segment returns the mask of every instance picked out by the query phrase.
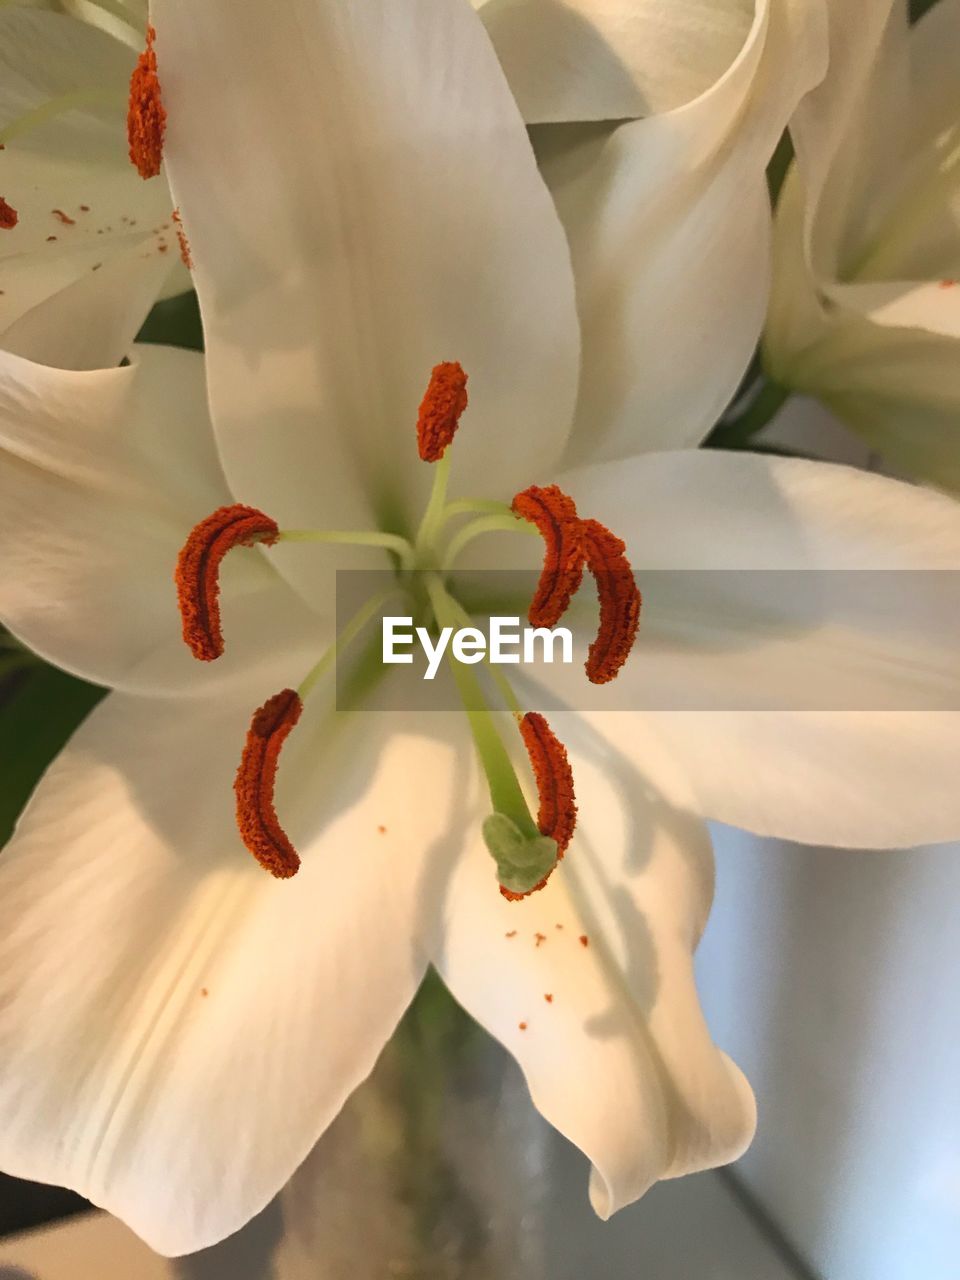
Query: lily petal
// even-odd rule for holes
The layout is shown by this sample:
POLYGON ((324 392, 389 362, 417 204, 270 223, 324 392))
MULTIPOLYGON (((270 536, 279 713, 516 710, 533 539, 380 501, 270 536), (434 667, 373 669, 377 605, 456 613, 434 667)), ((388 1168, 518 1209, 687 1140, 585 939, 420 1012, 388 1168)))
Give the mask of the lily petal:
MULTIPOLYGON (((177 555, 192 525, 218 507, 233 501, 219 467, 207 413, 202 355, 170 348, 142 346, 132 366, 96 372, 71 372, 49 369, 8 354, 0 354, 0 550, 5 568, 0 592, 0 618, 22 641, 51 661, 97 683, 130 688, 190 689, 210 680, 182 644, 173 578, 177 555)), ((227 632, 236 639, 218 678, 241 668, 283 631, 304 625, 302 605, 256 550, 235 553, 225 565, 225 607, 241 610, 227 632)))
POLYGON ((626 540, 642 588, 644 569, 713 570, 814 570, 811 589, 779 590, 767 575, 691 573, 686 595, 682 574, 669 580, 678 595, 657 622, 656 583, 652 583, 638 648, 612 689, 613 705, 639 709, 622 717, 621 742, 627 752, 643 749, 648 716, 691 780, 699 813, 753 830, 816 843, 882 847, 942 841, 960 834, 960 805, 953 766, 960 744, 960 621, 956 595, 933 570, 960 571, 960 509, 943 495, 852 469, 799 460, 701 451, 650 456, 625 464, 587 469, 560 479, 582 509, 599 511, 626 540), (906 570, 897 609, 875 600, 841 571, 906 570), (721 710, 702 710, 714 695, 721 710), (813 682, 810 705, 804 681, 813 682))
POLYGON ((774 246, 774 287, 764 340, 764 363, 776 382, 818 396, 900 470, 956 489, 960 484, 955 442, 960 400, 955 342, 960 334, 960 251, 957 231, 960 211, 953 137, 960 111, 950 59, 960 35, 960 3, 944 0, 907 31, 905 6, 886 0, 868 8, 841 0, 831 7, 831 73, 799 108, 792 126, 799 159, 785 184, 777 211, 774 246))
POLYGON ((74 1187, 127 1222, 158 1252, 174 1255, 206 1247, 239 1228, 281 1188, 356 1085, 366 1076, 422 977, 424 962, 413 942, 417 912, 433 910, 422 861, 452 821, 451 750, 414 732, 374 733, 366 714, 340 733, 310 703, 282 758, 277 806, 304 859, 297 878, 281 883, 263 872, 241 845, 233 821, 233 775, 254 701, 296 677, 302 655, 288 653, 242 697, 166 701, 113 694, 92 715, 43 780, 0 864, 0 1166, 15 1175, 74 1187), (410 805, 410 788, 430 778, 429 803, 410 805))
POLYGON ((822 77, 826 63, 826 36, 821 7, 794 0, 763 0, 743 48, 728 72, 696 100, 674 111, 616 126, 547 127, 534 133, 542 170, 556 202, 571 244, 583 336, 583 368, 575 429, 568 454, 570 461, 613 459, 645 450, 698 444, 733 395, 755 348, 765 312, 769 285, 770 212, 764 169, 799 98, 822 77))
MULTIPOLYGON (((274 11, 213 0, 200 11, 185 0, 156 0, 152 7, 168 118, 166 161, 191 248, 205 325, 214 424, 230 485, 288 526, 369 527, 371 519, 404 532, 418 515, 433 475, 417 458, 413 425, 431 368, 441 360, 459 360, 470 376, 470 406, 457 439, 455 476, 460 484, 496 460, 495 474, 506 498, 562 449, 571 418, 577 373, 578 337, 568 247, 531 153, 523 125, 481 23, 468 7, 448 0, 414 0, 400 10, 389 0, 355 5, 293 0, 274 11), (239 78, 242 96, 228 90, 239 78)), ((315 584, 318 560, 312 549, 290 571, 315 584)))
POLYGON ((171 229, 171 199, 164 179, 144 183, 129 163, 124 129, 127 86, 134 56, 127 46, 85 23, 61 14, 7 7, 0 16, 0 131, 12 128, 0 158, 1 191, 20 216, 16 228, 0 233, 0 345, 25 357, 68 368, 100 368, 118 363, 178 259, 176 236, 171 229), (30 112, 46 110, 58 101, 76 104, 18 132, 30 112))
POLYGON ((476 6, 486 26, 525 120, 530 124, 621 119, 644 116, 676 108, 705 92, 733 63, 750 29, 754 0, 575 0, 562 4, 552 0, 489 0, 476 6))
POLYGON ((706 829, 690 810, 689 797, 675 768, 651 733, 628 757, 617 745, 621 717, 560 714, 550 720, 571 753, 580 818, 572 846, 544 889, 512 904, 498 895, 491 856, 477 841, 454 869, 432 958, 455 996, 520 1061, 537 1108, 594 1162, 590 1200, 603 1218, 641 1196, 654 1181, 725 1163, 740 1154, 752 1136, 756 1114, 751 1089, 736 1066, 711 1043, 696 997, 691 960, 713 899, 713 857, 706 829))

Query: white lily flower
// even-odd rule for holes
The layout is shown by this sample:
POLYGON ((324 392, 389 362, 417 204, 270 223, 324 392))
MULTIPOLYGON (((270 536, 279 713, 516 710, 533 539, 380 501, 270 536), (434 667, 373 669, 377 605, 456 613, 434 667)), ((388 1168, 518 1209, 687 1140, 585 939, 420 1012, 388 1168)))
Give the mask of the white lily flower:
POLYGON ((831 5, 831 60, 828 78, 801 104, 791 125, 798 157, 785 185, 776 217, 774 293, 764 341, 765 365, 777 384, 817 396, 899 468, 953 489, 960 487, 960 112, 954 62, 960 42, 960 2, 941 0, 911 29, 905 0, 839 0, 831 5))
MULTIPOLYGON (((132 44, 143 45, 143 31, 107 14, 108 32, 77 17, 36 8, 7 6, 0 9, 0 189, 6 212, 0 221, 0 346, 26 357, 68 369, 100 368, 120 361, 155 300, 190 288, 189 275, 181 261, 169 190, 162 175, 145 182, 129 162, 126 126, 130 78, 138 56, 132 44)), ((81 1, 76 10, 89 20, 105 13, 103 7, 81 1)))
POLYGON ((799 99, 823 79, 827 63, 826 5, 818 0, 541 0, 487 0, 479 9, 531 132, 543 175, 555 199, 570 242, 584 333, 580 412, 591 421, 590 457, 610 459, 631 455, 640 437, 647 449, 701 443, 733 395, 755 348, 769 299, 771 217, 765 169, 799 99))
MULTIPOLYGON (((128 368, 73 373, 0 356, 0 535, 3 621, 44 656, 113 689, 44 777, 0 863, 0 1168, 74 1187, 125 1219, 159 1252, 191 1252, 232 1232, 274 1196, 372 1065, 432 960, 459 1001, 518 1058, 541 1112, 591 1158, 593 1206, 608 1216, 656 1181, 734 1159, 754 1130, 754 1099, 739 1069, 712 1044, 696 999, 691 959, 711 905, 713 866, 705 816, 807 840, 885 845, 948 838, 960 831, 956 713, 788 713, 805 662, 842 682, 858 654, 868 686, 908 694, 921 674, 935 704, 958 705, 954 632, 934 583, 917 576, 912 607, 894 622, 843 598, 841 574, 808 615, 751 593, 749 575, 723 609, 695 592, 679 609, 699 630, 653 631, 595 712, 550 714, 570 756, 580 814, 575 839, 543 889, 517 902, 504 899, 480 831, 493 788, 512 778, 510 759, 478 769, 466 716, 367 711, 343 720, 318 684, 283 751, 275 808, 303 864, 287 884, 269 877, 242 848, 231 785, 252 710, 284 686, 295 690, 333 640, 331 569, 343 548, 293 539, 227 557, 223 581, 224 657, 197 664, 181 642, 169 576, 186 531, 216 508, 252 501, 289 529, 353 530, 349 564, 389 564, 379 544, 434 565, 447 457, 453 500, 504 503, 523 486, 552 479, 628 541, 638 568, 960 569, 960 511, 942 496, 832 466, 783 459, 671 451, 584 466, 594 421, 577 410, 580 337, 567 242, 489 41, 470 8, 440 0, 349 5, 294 1, 264 17, 259 6, 158 0, 154 9, 169 121, 168 171, 191 240, 208 360, 191 353, 143 347, 128 368), (412 428, 429 366, 450 355, 470 369, 470 405, 451 452, 433 470, 416 458, 412 428), (692 680, 738 702, 746 678, 770 709, 750 713, 620 712, 636 678, 680 706, 692 680), (405 546, 425 505, 428 537, 405 546)), ((701 378, 720 376, 705 350, 701 378)))

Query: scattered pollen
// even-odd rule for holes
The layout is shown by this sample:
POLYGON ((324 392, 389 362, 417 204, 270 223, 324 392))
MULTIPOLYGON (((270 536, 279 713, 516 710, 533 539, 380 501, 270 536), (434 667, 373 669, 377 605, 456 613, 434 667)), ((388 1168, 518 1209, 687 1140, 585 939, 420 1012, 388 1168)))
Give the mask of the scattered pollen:
POLYGON ((524 1031, 527 1029, 528 1025, 526 1021, 522 1021, 518 1023, 519 1030, 524 1031))
POLYGON ((589 939, 587 935, 580 935, 579 940, 580 944, 585 948, 589 946, 589 939))
POLYGON ((198 660, 210 661, 219 657, 224 649, 220 620, 219 595, 219 571, 221 562, 228 551, 237 546, 250 546, 259 541, 270 545, 277 539, 278 527, 274 520, 255 508, 238 504, 221 507, 194 527, 179 554, 175 576, 184 640, 198 660))
POLYGON ((548 936, 538 931, 534 933, 535 945, 538 949, 547 939, 548 936))
POLYGON ((181 261, 186 268, 192 270, 194 265, 191 255, 190 246, 183 228, 181 215, 179 209, 174 209, 172 213, 172 220, 175 227, 180 250, 181 261))
POLYGON ((949 289, 955 287, 957 283, 956 279, 949 278, 941 280, 939 288, 944 289, 949 289))
POLYGON ((277 878, 290 878, 300 868, 300 858, 279 823, 273 801, 275 782, 280 751, 287 736, 299 720, 304 705, 295 690, 285 689, 270 698, 254 713, 235 780, 237 824, 244 844, 262 866, 277 878))
POLYGON ((545 993, 544 998, 547 1003, 552 1003, 554 998, 552 993, 545 993))
POLYGON ((510 931, 505 933, 505 937, 509 939, 515 937, 517 933, 516 929, 510 931))
POLYGON ((209 993, 208 989, 206 987, 202 988, 200 993, 203 998, 208 997, 209 993))
POLYGON ((79 207, 80 211, 86 213, 90 211, 90 206, 82 203, 79 207))
POLYGON ((516 515, 535 525, 545 542, 545 559, 536 590, 528 612, 528 620, 533 627, 554 627, 565 612, 582 581, 584 554, 581 526, 573 500, 555 485, 540 487, 535 485, 515 495, 511 508, 516 515))
POLYGON ((62 225, 75 225, 75 220, 62 210, 57 208, 50 210, 62 225))
POLYGON ((0 229, 12 229, 17 225, 19 218, 18 212, 2 197, 0 197, 0 229))
POLYGON ((556 923, 554 927, 558 930, 563 930, 564 927, 562 923, 556 923))
POLYGON ((152 26, 147 26, 146 45, 131 76, 127 122, 130 159, 143 179, 157 176, 160 172, 166 123, 166 111, 162 102, 154 44, 156 33, 152 26))
POLYGON ((468 406, 467 376, 459 362, 442 362, 433 368, 428 386, 419 408, 417 424, 418 450, 421 461, 438 462, 454 438, 461 416, 468 406))
POLYGON ((625 543, 596 520, 584 520, 582 527, 587 564, 596 583, 600 607, 600 621, 597 637, 591 644, 585 666, 588 679, 595 684, 607 683, 616 677, 633 647, 639 623, 641 597, 630 565, 624 554, 625 543))
POLYGON ((386 834, 387 830, 386 825, 378 825, 377 829, 380 834, 386 834))
POLYGON ((101 261, 92 265, 91 270, 96 271, 102 268, 103 264, 101 261))
POLYGON ((46 238, 47 242, 53 242, 57 240, 58 236, 50 234, 46 238))

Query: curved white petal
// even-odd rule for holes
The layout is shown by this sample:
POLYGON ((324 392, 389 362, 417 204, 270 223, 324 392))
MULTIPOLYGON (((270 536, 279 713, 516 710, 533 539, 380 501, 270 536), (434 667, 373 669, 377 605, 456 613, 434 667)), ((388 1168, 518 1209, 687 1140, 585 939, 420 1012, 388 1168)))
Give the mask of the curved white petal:
POLYGON ((178 245, 172 230, 170 193, 163 177, 144 182, 129 162, 125 129, 125 99, 135 56, 131 49, 105 33, 67 15, 9 7, 0 14, 0 137, 7 137, 0 158, 0 192, 19 214, 17 227, 0 232, 0 346, 41 362, 72 368, 100 368, 119 362, 177 259, 178 245), (30 125, 30 115, 63 101, 67 95, 78 104, 30 125))
MULTIPOLYGON (((389 0, 350 6, 294 0, 277 10, 211 1, 200 10, 182 0, 154 0, 158 55, 169 119, 166 161, 191 246, 205 326, 214 424, 233 491, 295 526, 369 527, 371 521, 405 528, 418 516, 433 473, 417 459, 414 423, 431 368, 439 360, 460 360, 470 376, 470 405, 457 438, 454 488, 495 473, 500 496, 533 479, 547 455, 557 456, 569 427, 577 373, 577 330, 568 253, 563 233, 538 174, 520 118, 478 17, 455 0, 414 0, 400 10, 389 0)), ((312 582, 317 557, 310 551, 290 569, 312 582)))
POLYGON ((820 6, 788 0, 769 0, 759 5, 750 35, 730 70, 699 98, 678 110, 613 127, 547 128, 537 133, 538 155, 571 242, 583 337, 583 367, 576 424, 569 455, 572 460, 617 458, 643 450, 694 444, 703 438, 731 397, 753 353, 765 313, 769 282, 769 205, 764 170, 798 98, 822 76, 825 64, 825 34, 820 6))
POLYGON ((96 710, 46 776, 0 861, 0 1165, 14 1175, 71 1186, 123 1219, 157 1251, 173 1255, 206 1247, 240 1227, 281 1188, 356 1085, 366 1076, 423 974, 415 939, 417 912, 430 910, 423 861, 454 825, 451 748, 363 715, 338 732, 310 705, 283 751, 277 805, 305 860, 297 877, 281 883, 260 869, 241 844, 233 823, 232 778, 253 705, 295 675, 300 659, 291 653, 245 695, 185 703, 112 695, 96 710), (410 804, 410 794, 430 778, 426 803, 410 804))
POLYGON ((753 0, 574 0, 563 4, 553 0, 490 0, 477 6, 526 122, 535 123, 626 119, 674 109, 700 95, 722 76, 738 54, 749 31, 754 9, 753 0))
POLYGON ((799 158, 778 206, 774 243, 774 289, 764 342, 767 367, 778 382, 819 395, 864 435, 883 446, 891 461, 916 474, 955 486, 951 421, 955 419, 956 338, 960 333, 960 200, 954 139, 960 111, 951 60, 960 34, 960 3, 944 0, 907 32, 905 6, 882 2, 868 8, 842 0, 831 8, 831 70, 824 83, 801 104, 792 126, 799 158), (937 435, 945 427, 947 436, 938 450, 937 435))
MULTIPOLYGON (((818 843, 893 846, 957 838, 960 822, 954 763, 960 743, 960 598, 953 583, 960 566, 960 508, 944 496, 859 471, 806 461, 703 451, 641 458, 631 463, 593 468, 562 478, 583 512, 595 513, 625 538, 643 589, 645 568, 695 571, 651 576, 637 650, 605 694, 610 706, 638 713, 623 718, 623 749, 644 741, 648 714, 690 779, 700 813, 755 830, 818 843), (885 581, 872 590, 868 577, 877 570, 911 571, 885 581), (804 571, 779 577, 755 570, 804 571)), ((574 705, 603 705, 594 693, 574 705)))
POLYGON ((198 353, 142 345, 130 367, 83 373, 49 369, 0 353, 0 547, 4 568, 0 591, 0 618, 21 640, 53 662, 98 683, 131 688, 188 688, 217 680, 241 667, 282 630, 308 625, 292 592, 254 550, 236 550, 223 564, 224 622, 228 653, 214 672, 194 660, 182 642, 173 577, 177 554, 195 522, 232 499, 219 468, 206 407, 203 359, 198 353))
POLYGON ((639 1197, 654 1181, 725 1163, 740 1154, 752 1137, 755 1115, 750 1087, 734 1064, 712 1044, 698 1005, 691 961, 709 910, 714 882, 710 841, 675 770, 651 733, 625 753, 618 747, 621 717, 557 714, 550 723, 569 748, 579 804, 578 829, 565 858, 543 890, 512 904, 499 895, 491 858, 478 839, 454 869, 432 958, 455 996, 520 1061, 537 1108, 594 1162, 590 1198, 603 1218, 639 1197))

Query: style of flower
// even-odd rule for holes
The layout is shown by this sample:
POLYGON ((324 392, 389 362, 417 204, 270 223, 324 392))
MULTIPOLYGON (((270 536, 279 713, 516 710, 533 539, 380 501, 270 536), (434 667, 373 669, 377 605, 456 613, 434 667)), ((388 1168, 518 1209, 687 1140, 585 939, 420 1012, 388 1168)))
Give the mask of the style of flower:
MULTIPOLYGON (((190 239, 207 355, 143 346, 126 368, 64 372, 0 354, 0 617, 32 649, 112 689, 45 776, 0 861, 0 1168, 75 1187, 128 1222, 161 1253, 193 1251, 232 1232, 276 1194, 371 1067, 432 961, 458 1000, 519 1059, 537 1108, 591 1158, 591 1202, 606 1217, 655 1182, 735 1158, 754 1130, 754 1099, 739 1069, 712 1043, 697 1002, 691 958, 709 913, 714 872, 706 816, 799 840, 883 846, 949 838, 960 832, 956 712, 805 710, 808 673, 841 690, 855 678, 867 705, 959 705, 955 631, 936 573, 911 574, 909 606, 893 619, 848 590, 845 573, 814 573, 815 592, 770 594, 768 575, 743 572, 725 593, 702 570, 960 569, 960 513, 950 500, 878 477, 791 459, 687 450, 640 453, 643 436, 617 417, 643 390, 610 384, 610 407, 582 386, 612 318, 576 306, 568 243, 487 35, 470 8, 438 0, 292 1, 281 7, 157 0, 152 10, 166 119, 165 166, 190 239), (648 600, 634 646, 638 599, 599 577, 601 630, 578 631, 587 670, 616 678, 593 684, 575 667, 575 695, 531 678, 502 709, 462 685, 467 712, 337 711, 330 674, 385 603, 375 600, 336 635, 334 568, 379 566, 399 591, 423 580, 426 618, 461 617, 458 571, 528 566, 539 617, 572 616, 594 585, 582 572, 626 553, 641 584, 654 569, 680 570, 670 604, 648 600), (601 460, 611 438, 633 439, 633 457, 601 460)), ((702 412, 703 383, 724 377, 725 325, 703 345, 688 409, 662 424, 683 443, 702 412)))
POLYGON ((906 0, 881 0, 868 6, 845 0, 830 6, 833 51, 828 78, 799 108, 791 126, 798 158, 786 182, 776 217, 775 286, 764 342, 764 362, 771 378, 782 387, 816 396, 903 472, 954 490, 960 489, 960 218, 960 101, 955 91, 954 55, 960 41, 960 2, 941 0, 911 29, 906 0))

